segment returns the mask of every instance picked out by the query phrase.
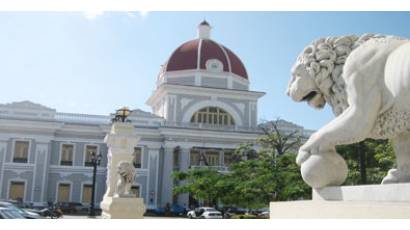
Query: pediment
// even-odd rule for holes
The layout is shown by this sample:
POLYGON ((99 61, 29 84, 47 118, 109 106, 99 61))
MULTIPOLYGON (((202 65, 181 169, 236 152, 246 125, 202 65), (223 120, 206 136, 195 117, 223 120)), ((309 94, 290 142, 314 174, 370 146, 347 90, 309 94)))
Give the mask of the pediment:
POLYGON ((26 100, 26 101, 7 103, 9 104, 0 104, 0 114, 3 115, 17 117, 26 117, 47 118, 54 118, 54 116, 56 112, 56 110, 45 106, 40 104, 34 103, 30 101, 26 100))

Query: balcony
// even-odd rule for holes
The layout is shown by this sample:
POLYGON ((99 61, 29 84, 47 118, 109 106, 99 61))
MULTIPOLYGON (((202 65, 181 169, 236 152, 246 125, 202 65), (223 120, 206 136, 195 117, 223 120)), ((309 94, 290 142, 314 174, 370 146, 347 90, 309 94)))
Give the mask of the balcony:
POLYGON ((245 127, 229 125, 210 124, 200 123, 180 122, 168 121, 164 120, 161 125, 163 127, 177 128, 192 129, 199 129, 216 130, 225 131, 246 132, 261 132, 261 129, 257 127, 245 127))
POLYGON ((14 157, 13 160, 14 163, 27 163, 28 161, 27 157, 14 157))
POLYGON ((111 122, 111 118, 110 116, 100 115, 78 114, 74 113, 56 113, 55 118, 55 120, 66 122, 86 123, 95 124, 110 124, 111 122))
POLYGON ((73 162, 71 161, 67 161, 61 160, 60 163, 60 165, 65 166, 72 166, 73 164, 73 162))
POLYGON ((229 172, 229 168, 226 166, 209 166, 203 165, 205 166, 195 165, 191 165, 190 168, 192 169, 196 169, 207 168, 214 169, 221 173, 225 173, 229 172))

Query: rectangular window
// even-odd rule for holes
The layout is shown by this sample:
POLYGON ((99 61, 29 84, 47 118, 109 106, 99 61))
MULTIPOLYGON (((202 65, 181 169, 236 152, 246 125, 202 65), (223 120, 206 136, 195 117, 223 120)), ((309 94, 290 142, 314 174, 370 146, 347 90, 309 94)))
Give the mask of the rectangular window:
POLYGON ((132 194, 136 197, 140 197, 140 189, 139 185, 132 185, 131 188, 131 194, 132 194))
POLYGON ((209 166, 218 166, 219 164, 219 153, 217 152, 207 152, 205 155, 206 161, 209 166))
POLYGON ((92 185, 86 184, 84 184, 83 187, 82 201, 83 203, 87 203, 87 204, 91 203, 92 193, 92 185))
POLYGON ((70 200, 70 191, 71 185, 66 183, 62 183, 58 185, 58 194, 57 201, 60 202, 69 202, 70 200))
POLYGON ((15 142, 15 146, 14 153, 13 162, 20 163, 27 163, 28 161, 29 143, 28 141, 17 141, 15 142))
POLYGON ((178 169, 179 167, 179 151, 174 151, 173 154, 173 165, 174 169, 178 169))
POLYGON ((93 165, 92 161, 94 155, 95 157, 97 154, 97 146, 93 145, 87 145, 86 148, 85 163, 84 165, 88 167, 94 166, 93 165))
POLYGON ((232 163, 233 159, 232 159, 233 157, 233 153, 231 152, 224 152, 224 165, 227 166, 228 166, 232 163))
POLYGON ((195 150, 192 150, 190 154, 190 164, 191 166, 195 166, 199 165, 200 158, 199 155, 199 151, 195 150))
POLYGON ((73 165, 73 152, 74 146, 71 144, 64 144, 62 145, 61 154, 61 158, 60 165, 64 165, 71 166, 73 165))
POLYGON ((9 190, 9 199, 18 201, 22 201, 24 200, 25 186, 25 182, 18 182, 15 181, 11 182, 9 190))
POLYGON ((135 168, 142 168, 142 151, 140 147, 136 147, 134 148, 133 159, 133 164, 135 168))

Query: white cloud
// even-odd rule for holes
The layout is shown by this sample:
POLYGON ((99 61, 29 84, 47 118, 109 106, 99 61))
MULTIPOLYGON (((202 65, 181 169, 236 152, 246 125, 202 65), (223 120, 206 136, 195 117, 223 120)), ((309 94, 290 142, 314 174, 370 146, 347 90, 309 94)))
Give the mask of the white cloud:
POLYGON ((101 10, 91 10, 93 11, 88 11, 84 12, 84 16, 88 19, 90 20, 94 20, 96 17, 100 16, 105 12, 101 10))
POLYGON ((142 18, 146 18, 148 16, 149 12, 150 11, 139 11, 139 13, 142 18))
POLYGON ((128 11, 127 14, 129 17, 133 18, 137 16, 138 15, 144 19, 148 16, 149 12, 150 11, 128 11))
MULTIPOLYGON (((104 11, 102 10, 92 10, 90 11, 86 11, 83 13, 86 19, 93 20, 100 16, 104 14, 104 11)), ((150 11, 128 11, 126 12, 127 16, 128 16, 132 18, 136 17, 138 15, 143 19, 144 19, 148 16, 149 12, 150 11)))

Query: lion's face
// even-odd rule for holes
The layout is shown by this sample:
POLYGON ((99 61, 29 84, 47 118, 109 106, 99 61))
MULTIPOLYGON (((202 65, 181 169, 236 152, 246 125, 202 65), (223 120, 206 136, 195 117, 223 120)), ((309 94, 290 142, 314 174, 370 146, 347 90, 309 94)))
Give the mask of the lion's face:
POLYGON ((118 166, 117 171, 120 175, 125 176, 130 175, 128 174, 132 173, 132 169, 133 169, 130 163, 126 162, 121 162, 118 166))
POLYGON ((292 78, 289 84, 287 91, 288 96, 290 96, 294 101, 299 102, 305 101, 314 108, 319 109, 323 108, 325 106, 326 102, 315 81, 313 77, 307 72, 305 65, 300 63, 296 63, 292 70, 292 78))

